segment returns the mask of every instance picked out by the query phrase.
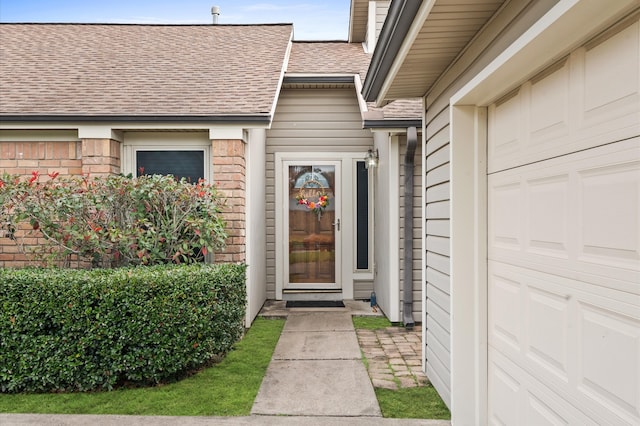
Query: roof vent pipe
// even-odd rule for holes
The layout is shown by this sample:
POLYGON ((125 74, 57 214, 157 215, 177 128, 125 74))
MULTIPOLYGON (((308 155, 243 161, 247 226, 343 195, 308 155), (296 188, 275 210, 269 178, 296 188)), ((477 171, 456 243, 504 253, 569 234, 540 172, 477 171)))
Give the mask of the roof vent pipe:
POLYGON ((212 21, 213 25, 217 25, 218 24, 218 20, 220 13, 220 7, 218 6, 212 6, 211 11, 212 17, 212 21))
POLYGON ((414 174, 415 154, 417 143, 417 131, 416 127, 409 127, 407 130, 407 143, 404 166, 405 177, 404 182, 404 258, 403 291, 403 322, 406 329, 412 329, 415 324, 413 316, 413 235, 414 179, 414 174))

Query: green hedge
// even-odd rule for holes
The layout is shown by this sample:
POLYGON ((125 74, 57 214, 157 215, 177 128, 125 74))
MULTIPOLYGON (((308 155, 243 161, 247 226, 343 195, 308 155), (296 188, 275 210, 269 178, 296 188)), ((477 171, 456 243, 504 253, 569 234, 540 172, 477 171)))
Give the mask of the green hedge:
POLYGON ((0 392, 32 392, 108 390, 124 385, 152 384, 175 380, 190 371, 208 363, 217 355, 226 353, 242 335, 246 295, 244 265, 172 265, 108 270, 0 269, 0 392))

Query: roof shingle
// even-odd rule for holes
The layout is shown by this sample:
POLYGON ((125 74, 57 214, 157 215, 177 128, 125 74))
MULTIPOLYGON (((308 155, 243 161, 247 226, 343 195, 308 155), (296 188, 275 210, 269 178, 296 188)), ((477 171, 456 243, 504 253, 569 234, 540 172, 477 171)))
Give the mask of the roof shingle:
POLYGON ((42 115, 65 116, 146 116, 177 116, 258 115, 270 113, 276 94, 293 28, 290 24, 263 25, 148 25, 95 24, 0 24, 0 115, 38 116, 42 115))
POLYGON ((303 42, 293 41, 287 72, 287 73, 314 74, 359 74, 364 80, 371 56, 365 53, 360 43, 337 42, 303 42))

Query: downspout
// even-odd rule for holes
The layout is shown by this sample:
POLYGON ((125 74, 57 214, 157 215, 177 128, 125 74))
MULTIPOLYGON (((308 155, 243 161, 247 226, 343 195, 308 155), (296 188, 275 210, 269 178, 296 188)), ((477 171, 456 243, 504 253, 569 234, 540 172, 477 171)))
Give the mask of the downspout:
POLYGON ((407 130, 407 144, 404 165, 405 178, 404 183, 404 264, 403 287, 403 320, 404 326, 408 329, 414 327, 415 323, 413 317, 413 212, 414 180, 415 154, 417 143, 417 132, 416 127, 409 127, 407 130))

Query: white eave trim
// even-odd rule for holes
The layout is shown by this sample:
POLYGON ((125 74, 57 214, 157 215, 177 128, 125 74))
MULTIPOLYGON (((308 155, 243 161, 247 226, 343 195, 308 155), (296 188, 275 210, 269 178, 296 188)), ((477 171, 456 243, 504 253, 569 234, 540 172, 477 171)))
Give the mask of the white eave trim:
POLYGON ((405 61, 413 45, 432 9, 437 0, 427 0, 422 3, 400 48, 383 83, 376 99, 376 106, 380 107, 386 104, 386 98, 392 84, 405 61))
POLYGON ((560 1, 451 98, 451 105, 487 105, 496 99, 496 97, 518 86, 550 64, 562 58, 586 39, 595 36, 594 29, 601 31, 611 24, 626 11, 631 11, 634 6, 638 7, 640 2, 636 0, 560 0, 560 1), (535 57, 535 67, 532 62, 535 57))
POLYGON ((270 119, 268 128, 270 129, 278 102, 287 68, 289 63, 293 42, 293 29, 292 29, 288 43, 287 48, 280 73, 277 86, 276 91, 274 95, 274 100, 270 112, 270 119))

